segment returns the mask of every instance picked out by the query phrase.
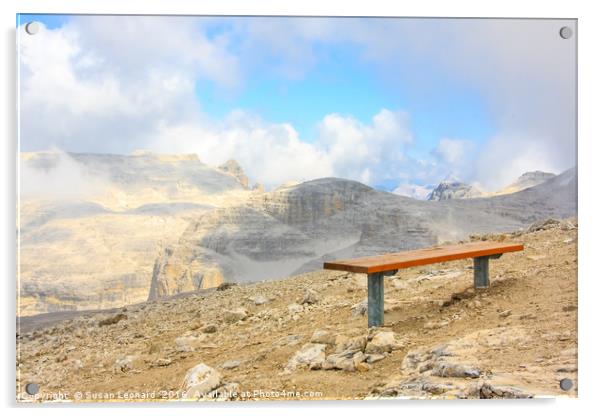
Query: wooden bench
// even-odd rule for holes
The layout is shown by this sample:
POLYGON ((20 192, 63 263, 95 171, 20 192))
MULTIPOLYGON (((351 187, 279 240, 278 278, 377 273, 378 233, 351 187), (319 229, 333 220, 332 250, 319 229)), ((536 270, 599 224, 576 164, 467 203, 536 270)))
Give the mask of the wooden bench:
POLYGON ((469 258, 474 258, 474 287, 478 289, 489 287, 489 259, 497 259, 504 253, 524 250, 523 244, 515 244, 491 242, 473 242, 471 243, 433 247, 384 255, 344 260, 338 260, 324 263, 324 269, 344 271, 367 274, 368 292, 368 326, 382 326, 384 322, 384 275, 394 275, 399 269, 469 258))

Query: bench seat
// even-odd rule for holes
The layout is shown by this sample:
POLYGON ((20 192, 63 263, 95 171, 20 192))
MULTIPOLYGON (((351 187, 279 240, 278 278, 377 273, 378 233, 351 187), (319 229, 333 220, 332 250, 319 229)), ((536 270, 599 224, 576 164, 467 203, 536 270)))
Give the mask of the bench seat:
POLYGON ((383 255, 325 262, 324 269, 368 274, 368 326, 382 326, 384 322, 384 276, 396 273, 400 269, 443 262, 470 258, 474 258, 474 287, 480 289, 489 287, 489 259, 498 259, 503 253, 521 251, 525 248, 522 244, 482 241, 462 244, 440 246, 383 255))

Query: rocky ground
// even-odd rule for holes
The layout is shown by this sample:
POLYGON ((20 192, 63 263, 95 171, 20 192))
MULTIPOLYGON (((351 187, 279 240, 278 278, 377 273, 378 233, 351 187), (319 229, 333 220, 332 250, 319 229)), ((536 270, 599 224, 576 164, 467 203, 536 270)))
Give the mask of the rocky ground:
POLYGON ((361 399, 403 397, 449 398, 508 398, 577 395, 577 220, 547 221, 522 232, 471 237, 525 243, 525 252, 507 254, 490 263, 491 287, 487 290, 472 290, 472 261, 465 260, 403 270, 386 279, 386 327, 367 330, 365 276, 345 272, 319 271, 283 280, 242 285, 222 285, 219 290, 131 306, 118 311, 84 315, 17 334, 17 395, 22 401, 61 400, 105 401, 202 399, 237 400, 274 399, 361 399), (23 393, 28 382, 41 386, 37 397, 23 393), (561 379, 570 379, 574 385, 567 392, 559 388, 561 379))

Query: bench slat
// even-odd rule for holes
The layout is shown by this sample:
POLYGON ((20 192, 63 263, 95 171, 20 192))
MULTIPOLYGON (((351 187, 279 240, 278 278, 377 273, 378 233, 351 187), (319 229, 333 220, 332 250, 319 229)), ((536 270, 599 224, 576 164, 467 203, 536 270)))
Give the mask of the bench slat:
POLYGON ((441 246, 375 256, 343 260, 338 260, 324 263, 324 269, 326 269, 368 274, 393 270, 448 261, 501 254, 508 252, 521 251, 525 248, 522 244, 502 243, 484 241, 445 246, 441 246))

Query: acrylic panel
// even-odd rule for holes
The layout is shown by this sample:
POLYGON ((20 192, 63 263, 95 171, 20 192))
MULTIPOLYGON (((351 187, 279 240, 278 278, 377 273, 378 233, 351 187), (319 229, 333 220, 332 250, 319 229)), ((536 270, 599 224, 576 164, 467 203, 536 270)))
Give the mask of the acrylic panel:
POLYGON ((500 399, 577 396, 577 21, 573 19, 513 19, 63 15, 17 15, 18 206, 17 211, 17 400, 23 402, 134 402, 447 398, 500 399))

